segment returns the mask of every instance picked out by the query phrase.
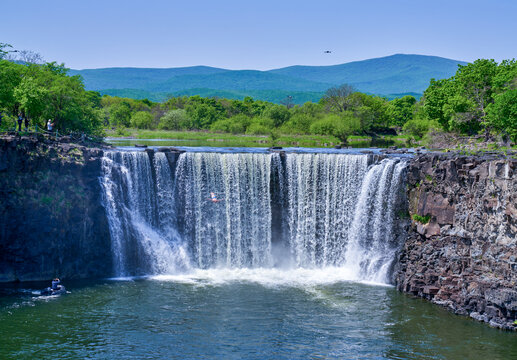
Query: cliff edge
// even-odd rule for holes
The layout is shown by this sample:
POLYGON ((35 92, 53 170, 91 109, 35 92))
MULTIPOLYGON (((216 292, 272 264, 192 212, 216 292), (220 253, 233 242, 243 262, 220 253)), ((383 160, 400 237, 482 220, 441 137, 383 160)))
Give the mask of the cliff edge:
POLYGON ((495 156, 475 157, 450 154, 431 154, 416 156, 410 163, 408 171, 408 190, 409 211, 412 218, 412 225, 399 260, 398 270, 395 275, 398 290, 419 296, 446 307, 458 314, 467 315, 475 319, 486 322, 495 327, 516 331, 517 300, 517 160, 513 158, 499 158, 495 156))
POLYGON ((45 280, 58 276, 65 278, 80 278, 106 276, 111 274, 110 236, 104 208, 101 204, 101 191, 98 179, 100 172, 102 149, 64 142, 57 142, 46 138, 10 136, 0 137, 0 282, 14 281, 45 280))

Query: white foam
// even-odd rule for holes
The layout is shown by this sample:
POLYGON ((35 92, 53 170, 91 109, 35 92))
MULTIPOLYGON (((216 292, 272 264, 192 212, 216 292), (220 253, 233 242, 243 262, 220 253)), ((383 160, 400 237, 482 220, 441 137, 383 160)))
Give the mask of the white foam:
POLYGON ((266 287, 299 287, 303 288, 321 285, 329 285, 342 282, 355 282, 372 285, 383 286, 391 286, 391 285, 366 281, 356 278, 354 273, 349 269, 341 267, 328 267, 324 268, 303 268, 289 269, 267 268, 206 269, 196 269, 191 272, 182 274, 158 275, 148 277, 153 280, 166 281, 204 286, 218 286, 233 283, 256 283, 266 287))

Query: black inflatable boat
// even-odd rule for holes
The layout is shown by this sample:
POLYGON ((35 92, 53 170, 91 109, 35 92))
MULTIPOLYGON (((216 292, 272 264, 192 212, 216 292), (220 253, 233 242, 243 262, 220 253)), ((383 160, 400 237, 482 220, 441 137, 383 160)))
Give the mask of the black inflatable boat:
POLYGON ((58 284, 57 289, 53 289, 50 287, 44 288, 46 289, 41 290, 41 295, 47 296, 54 295, 59 295, 66 294, 66 290, 64 286, 63 285, 59 285, 58 284))

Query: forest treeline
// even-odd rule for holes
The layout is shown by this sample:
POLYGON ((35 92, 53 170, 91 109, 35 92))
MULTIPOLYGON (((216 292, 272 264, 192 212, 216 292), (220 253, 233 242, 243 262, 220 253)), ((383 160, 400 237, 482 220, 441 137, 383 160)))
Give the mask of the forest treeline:
MULTIPOLYGON (((3 115, 2 128, 6 129, 19 114, 29 119, 31 124, 43 127, 48 119, 52 119, 56 127, 63 131, 78 131, 101 136, 105 129, 116 129, 122 132, 126 128, 190 131, 203 130, 236 134, 266 135, 285 134, 308 134, 331 135, 345 142, 350 135, 401 134, 419 140, 431 131, 438 131, 469 135, 482 134, 488 137, 499 135, 517 141, 517 63, 513 60, 498 62, 482 59, 464 66, 460 65, 455 75, 449 79, 437 80, 432 79, 422 98, 418 100, 411 96, 406 96, 389 101, 385 98, 358 92, 347 84, 329 89, 318 103, 308 102, 302 105, 295 105, 289 96, 280 105, 247 97, 242 100, 211 98, 196 96, 173 97, 161 103, 134 99, 104 96, 94 91, 86 91, 80 77, 67 75, 67 70, 63 64, 49 63, 38 64, 0 60, 0 111, 3 115)), ((0 57, 6 54, 6 44, 0 44, 0 57)))

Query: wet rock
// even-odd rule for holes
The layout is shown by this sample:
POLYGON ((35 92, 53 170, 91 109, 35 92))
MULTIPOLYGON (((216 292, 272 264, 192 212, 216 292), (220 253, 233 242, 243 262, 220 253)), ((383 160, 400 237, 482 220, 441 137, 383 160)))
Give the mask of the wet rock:
POLYGON ((431 295, 435 295, 439 292, 440 288, 436 286, 424 286, 423 291, 424 294, 431 295))
POLYGON ((428 299, 458 314, 464 314, 502 329, 515 330, 516 326, 512 325, 517 316, 517 203, 517 180, 513 175, 517 165, 517 159, 503 158, 496 154, 481 157, 463 156, 453 153, 441 154, 426 153, 413 157, 407 172, 409 213, 423 216, 430 215, 429 224, 421 224, 414 220, 399 258, 395 279, 398 289, 428 299))
POLYGON ((66 278, 102 277, 111 275, 111 255, 104 250, 110 247, 109 232, 105 211, 101 204, 101 192, 99 180, 103 150, 99 148, 90 148, 67 142, 60 142, 47 139, 31 138, 20 139, 5 137, 0 137, 0 282, 12 281, 47 280, 55 276, 66 278))

